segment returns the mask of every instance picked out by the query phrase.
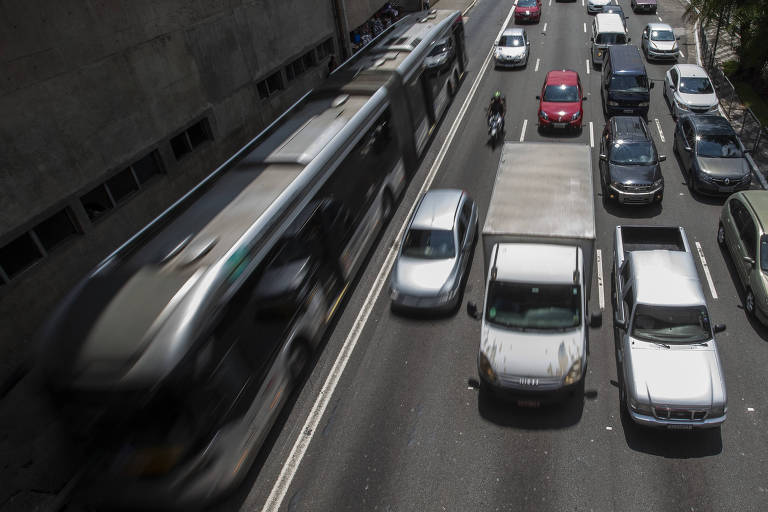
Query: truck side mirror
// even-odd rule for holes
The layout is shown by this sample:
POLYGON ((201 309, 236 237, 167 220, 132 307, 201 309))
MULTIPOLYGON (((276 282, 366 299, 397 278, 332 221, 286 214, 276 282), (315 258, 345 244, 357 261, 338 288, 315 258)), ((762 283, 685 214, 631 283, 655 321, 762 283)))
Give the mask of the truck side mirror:
POLYGON ((650 82, 649 89, 653 89, 655 85, 655 83, 654 82, 650 82))
POLYGON ((590 37, 590 41, 593 42, 594 42, 594 37, 590 37))
POLYGON ((471 317, 476 320, 478 320, 480 316, 477 309, 477 305, 474 302, 468 301, 466 307, 467 314, 471 317))
POLYGON ((713 328, 713 329, 715 333, 719 333, 725 331, 726 329, 726 324, 715 324, 713 328))
POLYGON ((662 162, 666 160, 667 158, 667 156, 665 155, 659 155, 659 162, 662 162))
POLYGON ((596 312, 592 312, 590 315, 590 327, 600 327, 602 324, 602 311, 598 311, 596 312))

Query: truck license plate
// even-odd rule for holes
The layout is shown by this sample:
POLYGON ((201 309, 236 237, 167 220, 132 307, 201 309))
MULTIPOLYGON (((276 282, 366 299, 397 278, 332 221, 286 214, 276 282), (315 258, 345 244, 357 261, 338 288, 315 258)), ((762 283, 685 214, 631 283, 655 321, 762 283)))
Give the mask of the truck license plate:
POLYGON ((520 407, 537 408, 541 406, 540 401, 534 400, 518 400, 516 404, 520 407))
POLYGON ((692 430, 692 426, 690 425, 668 425, 668 428, 672 430, 692 430))

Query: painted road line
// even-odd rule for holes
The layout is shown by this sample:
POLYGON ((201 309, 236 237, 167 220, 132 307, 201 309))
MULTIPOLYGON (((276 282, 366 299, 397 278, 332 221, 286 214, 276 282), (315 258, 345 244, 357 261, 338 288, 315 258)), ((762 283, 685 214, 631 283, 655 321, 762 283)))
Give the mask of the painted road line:
POLYGON ((582 6, 585 6, 585 0, 582 0, 582 6))
POLYGON ((522 129, 519 141, 522 142, 524 141, 525 134, 527 125, 527 119, 525 119, 523 123, 522 129))
POLYGON ((594 148, 594 139, 593 126, 593 122, 590 121, 589 124, 590 148, 594 148))
POLYGON ((685 58, 685 56, 682 50, 679 50, 679 54, 681 58, 685 58))
POLYGON ((661 23, 663 21, 661 17, 659 15, 658 19, 661 23))
MULTIPOLYGON (((262 512, 278 512, 301 462, 321 420, 377 300, 386 282, 387 277, 394 263, 399 247, 399 243, 394 243, 390 249, 380 270, 324 383, 302 428, 263 507, 262 512)), ((394 240, 398 241, 402 239, 408 222, 414 212, 417 202, 431 185, 442 163, 475 94, 492 58, 493 46, 489 51, 481 68, 442 146, 409 210, 394 240)), ((494 41, 498 40, 513 14, 513 6, 494 41)))
POLYGON ((586 59, 586 74, 590 74, 590 63, 589 59, 586 59))
POLYGON ((665 142, 665 138, 659 121, 658 118, 656 118, 654 119, 660 138, 661 142, 663 143, 665 142))
POLYGON ((583 24, 583 30, 585 34, 586 32, 586 23, 583 24))
POLYGON ((552 2, 552 0, 549 0, 549 1, 548 5, 551 6, 552 2))
POLYGON ((597 249, 596 253, 597 265, 597 280, 599 292, 599 301, 600 311, 604 310, 605 306, 604 291, 603 272, 602 263, 602 257, 601 250, 597 249))
POLYGON ((542 33, 546 32, 547 28, 547 23, 545 22, 542 32, 544 32, 542 33))
POLYGON ((695 243, 702 266, 710 289, 713 300, 718 298, 708 266, 705 259, 701 245, 697 240, 695 243))
POLYGON ((539 70, 540 60, 541 59, 537 58, 536 61, 534 72, 537 72, 539 70))

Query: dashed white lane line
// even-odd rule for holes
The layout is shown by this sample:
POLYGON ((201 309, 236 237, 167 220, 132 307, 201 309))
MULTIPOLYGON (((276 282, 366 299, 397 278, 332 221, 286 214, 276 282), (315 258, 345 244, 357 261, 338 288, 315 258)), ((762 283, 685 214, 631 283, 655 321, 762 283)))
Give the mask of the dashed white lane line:
POLYGON ((658 19, 660 22, 663 21, 661 17, 659 15, 658 19))
POLYGON ((593 126, 593 122, 590 121, 589 124, 590 148, 594 148, 594 139, 593 126))
POLYGON ((597 280, 599 292, 599 301, 600 311, 604 310, 605 305, 604 292, 603 271, 602 262, 602 257, 601 250, 597 249, 596 253, 597 265, 597 280))
POLYGON ((537 72, 539 70, 540 60, 541 59, 537 58, 536 61, 534 72, 537 72))
POLYGON ((551 6, 552 2, 552 0, 549 0, 549 1, 548 5, 551 6))
POLYGON ((522 129, 519 141, 522 142, 524 141, 525 134, 527 126, 527 119, 525 119, 523 123, 522 129))
POLYGON ((586 74, 590 75, 590 63, 589 59, 586 59, 586 74))
POLYGON ((655 118, 654 120, 658 131, 661 142, 663 143, 665 142, 665 138, 659 121, 658 118, 655 118))
POLYGON ((713 281, 701 246, 699 242, 696 240, 695 245, 708 283, 711 293, 713 299, 719 298, 715 289, 713 281))
POLYGON ((582 0, 582 6, 585 6, 585 0, 582 0))
POLYGON ((543 27, 543 28, 542 32, 546 32, 547 28, 547 23, 545 23, 543 27))
POLYGON ((587 30, 586 27, 586 23, 583 24, 583 30, 585 34, 587 30))
POLYGON ((679 54, 681 58, 685 58, 685 56, 682 50, 679 50, 679 54))
MULTIPOLYGON (((295 475, 321 420, 379 296, 385 285, 399 248, 399 244, 395 242, 390 249, 356 318, 326 379, 323 384, 291 450, 288 455, 263 507, 261 512, 278 512, 295 475)), ((432 165, 416 198, 420 198, 430 187, 456 135, 466 113, 493 56, 493 47, 487 55, 473 84, 432 165)), ((394 240, 401 240, 407 226, 407 221, 412 215, 417 203, 414 201, 394 240)), ((495 40, 499 38, 506 27, 514 11, 513 5, 495 40)))

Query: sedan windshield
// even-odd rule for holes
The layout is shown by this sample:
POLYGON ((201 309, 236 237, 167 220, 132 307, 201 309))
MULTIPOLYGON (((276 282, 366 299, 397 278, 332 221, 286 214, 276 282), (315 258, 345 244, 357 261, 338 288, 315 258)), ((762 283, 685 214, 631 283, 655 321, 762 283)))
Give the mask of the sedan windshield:
POLYGON ((647 77, 644 75, 614 75, 611 79, 609 90, 613 91, 636 92, 646 92, 649 90, 647 77))
POLYGON ((489 285, 487 301, 486 318, 488 322, 506 327, 525 330, 530 329, 550 329, 561 330, 572 329, 579 326, 581 318, 580 295, 580 287, 569 284, 534 285, 521 283, 506 283, 495 281, 489 285))
POLYGON ((707 311, 704 306, 684 306, 680 307, 666 306, 653 306, 642 304, 638 304, 635 311, 631 333, 632 337, 646 341, 668 343, 693 343, 706 341, 712 338, 712 334, 707 311))
POLYGON ((424 259, 445 259, 454 257, 455 253, 453 234, 450 230, 437 230, 411 229, 405 239, 403 246, 402 254, 408 257, 424 259))
POLYGON ((545 89, 543 101, 552 102, 574 102, 578 101, 578 87, 574 85, 548 85, 545 89))
POLYGON ((524 41, 522 36, 502 36, 499 42, 499 46, 506 47, 519 47, 524 45, 524 41))
POLYGON ((730 134, 705 134, 696 137, 697 141, 697 155, 701 157, 716 158, 742 158, 743 156, 739 143, 735 136, 730 134))
POLYGON ((611 45, 620 44, 626 44, 626 38, 625 34, 619 33, 601 33, 597 35, 596 43, 599 44, 611 45))
POLYGON ((714 90, 710 81, 707 77, 681 77, 679 87, 679 92, 690 94, 710 94, 714 92, 714 90))
POLYGON ((655 163, 657 159, 654 145, 648 142, 625 142, 620 140, 613 143, 610 159, 611 162, 623 165, 647 165, 655 163))
POLYGON ((673 32, 669 30, 652 30, 650 39, 654 41, 675 41, 675 36, 673 32))
POLYGON ((520 7, 536 7, 536 0, 518 0, 517 6, 520 7))

